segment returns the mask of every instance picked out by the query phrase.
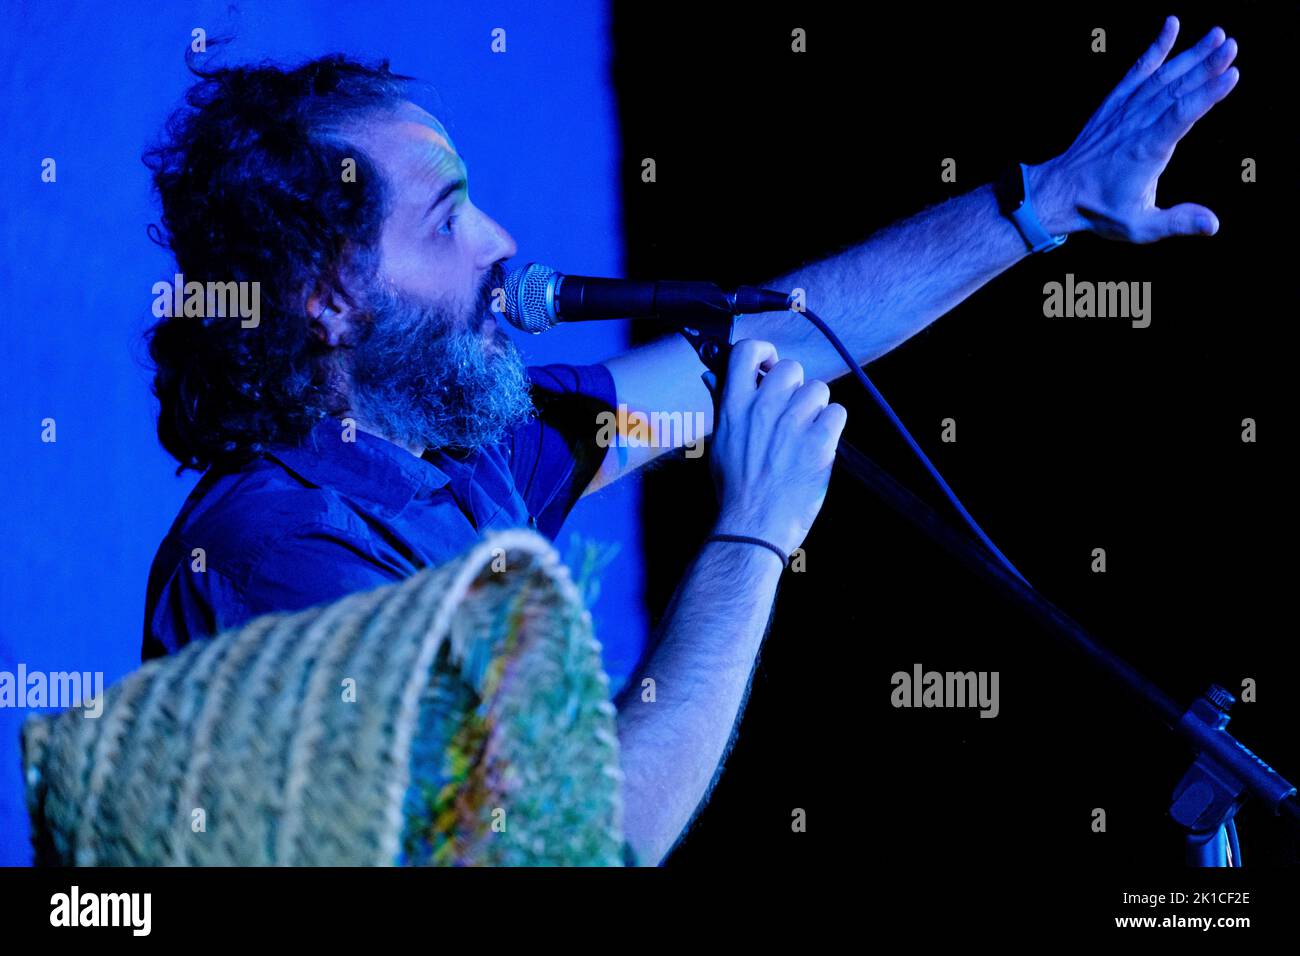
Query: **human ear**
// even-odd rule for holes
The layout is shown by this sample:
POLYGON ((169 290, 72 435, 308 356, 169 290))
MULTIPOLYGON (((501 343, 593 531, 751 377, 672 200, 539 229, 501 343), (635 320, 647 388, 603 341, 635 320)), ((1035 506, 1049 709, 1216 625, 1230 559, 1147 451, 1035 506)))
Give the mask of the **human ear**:
POLYGON ((350 310, 346 307, 340 306, 334 298, 327 301, 323 296, 314 295, 307 301, 307 310, 311 335, 318 341, 331 347, 337 347, 345 342, 350 326, 348 317, 350 310))

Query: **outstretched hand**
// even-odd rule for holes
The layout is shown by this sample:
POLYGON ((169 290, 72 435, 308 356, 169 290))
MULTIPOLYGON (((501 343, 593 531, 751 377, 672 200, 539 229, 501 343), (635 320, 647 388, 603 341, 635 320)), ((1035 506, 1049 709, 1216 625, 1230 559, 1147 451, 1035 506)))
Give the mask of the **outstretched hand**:
POLYGON ((1108 238, 1144 244, 1177 235, 1213 235, 1220 226, 1212 210, 1192 202, 1163 209, 1155 205, 1158 180, 1172 157, 1176 145, 1201 118, 1236 86, 1240 72, 1231 65, 1237 53, 1237 43, 1216 26, 1192 47, 1165 63, 1180 28, 1177 19, 1169 16, 1155 41, 1107 97, 1066 152, 1040 166, 1030 167, 1030 188, 1045 225, 1051 232, 1091 231, 1108 238))

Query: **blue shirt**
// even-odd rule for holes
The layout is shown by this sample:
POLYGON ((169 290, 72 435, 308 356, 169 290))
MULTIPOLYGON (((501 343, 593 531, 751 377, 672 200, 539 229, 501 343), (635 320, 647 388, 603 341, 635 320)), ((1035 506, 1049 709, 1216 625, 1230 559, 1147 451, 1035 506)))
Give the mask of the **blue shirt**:
POLYGON ((146 660, 173 652, 194 639, 211 636, 269 612, 297 610, 396 581, 461 554, 487 530, 520 526, 533 527, 552 539, 600 466, 605 450, 597 446, 597 414, 616 408, 615 382, 605 365, 574 366, 557 364, 527 369, 539 415, 512 432, 505 441, 460 458, 434 451, 419 457, 392 443, 359 430, 346 442, 341 422, 326 419, 301 446, 270 450, 234 469, 214 466, 205 473, 187 499, 154 558, 147 589, 142 657, 146 660), (202 549, 203 571, 195 570, 195 549, 202 549))

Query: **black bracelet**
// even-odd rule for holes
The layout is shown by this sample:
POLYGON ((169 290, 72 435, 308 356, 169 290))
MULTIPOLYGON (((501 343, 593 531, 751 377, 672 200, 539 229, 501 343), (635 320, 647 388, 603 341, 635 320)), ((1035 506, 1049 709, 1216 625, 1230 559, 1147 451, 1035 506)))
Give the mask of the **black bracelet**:
POLYGON ((788 565, 788 558, 777 546, 765 540, 749 536, 729 534, 715 534, 706 539, 706 543, 713 541, 744 543, 765 547, 775 553, 781 561, 783 569, 788 565))

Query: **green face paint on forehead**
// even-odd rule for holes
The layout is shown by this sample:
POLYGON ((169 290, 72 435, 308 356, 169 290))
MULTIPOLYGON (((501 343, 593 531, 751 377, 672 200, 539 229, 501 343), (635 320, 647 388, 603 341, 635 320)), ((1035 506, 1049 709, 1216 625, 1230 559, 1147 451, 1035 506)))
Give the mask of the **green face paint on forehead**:
POLYGON ((442 124, 435 117, 426 113, 424 117, 425 124, 429 130, 429 134, 433 141, 445 151, 454 155, 456 150, 450 134, 442 124))
POLYGON ((423 165, 426 171, 426 177, 430 184, 451 182, 467 178, 467 168, 456 150, 449 133, 436 118, 426 114, 421 118, 416 134, 422 142, 422 148, 427 153, 423 165))

